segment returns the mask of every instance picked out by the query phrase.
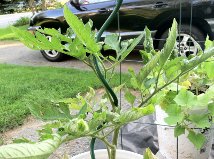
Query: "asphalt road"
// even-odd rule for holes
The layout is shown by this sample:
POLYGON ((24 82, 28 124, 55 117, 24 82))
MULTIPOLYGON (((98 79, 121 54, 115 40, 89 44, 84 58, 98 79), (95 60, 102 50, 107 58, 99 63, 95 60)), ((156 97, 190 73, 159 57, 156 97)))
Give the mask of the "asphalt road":
MULTIPOLYGON (((89 67, 82 62, 78 60, 73 58, 69 58, 66 60, 62 62, 50 62, 45 59, 44 58, 39 51, 35 51, 28 48, 23 45, 22 43, 18 42, 0 42, 0 63, 14 64, 18 65, 35 66, 49 66, 60 67, 73 68, 80 69, 89 70, 89 67)), ((142 66, 142 64, 138 62, 131 60, 140 60, 139 56, 136 56, 136 52, 135 52, 126 60, 130 60, 131 61, 124 62, 121 67, 123 72, 127 72, 128 68, 131 67, 135 68, 135 70, 139 70, 142 66)), ((119 71, 119 67, 117 67, 118 72, 119 71)))
POLYGON ((31 17, 32 15, 32 13, 31 12, 28 12, 24 13, 18 13, 12 14, 0 15, 0 28, 3 28, 8 26, 14 23, 14 22, 22 17, 31 17))

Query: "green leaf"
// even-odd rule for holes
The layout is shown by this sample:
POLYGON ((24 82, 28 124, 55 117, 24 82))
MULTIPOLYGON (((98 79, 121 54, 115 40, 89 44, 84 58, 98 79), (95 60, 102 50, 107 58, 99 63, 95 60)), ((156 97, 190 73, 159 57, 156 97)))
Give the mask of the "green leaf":
POLYGON ((169 81, 173 79, 181 73, 181 65, 182 67, 181 63, 184 58, 185 57, 180 56, 182 57, 177 57, 171 60, 166 63, 163 70, 166 78, 168 82, 169 81))
POLYGON ((12 31, 17 35, 18 38, 19 36, 20 41, 28 47, 35 50, 41 50, 42 47, 44 50, 48 50, 49 48, 45 45, 43 43, 39 43, 37 39, 36 39, 34 35, 27 31, 18 29, 19 28, 13 27, 11 26, 12 31))
POLYGON ((132 78, 131 77, 130 82, 134 89, 138 89, 140 86, 140 84, 138 83, 140 83, 137 78, 133 68, 129 68, 128 70, 132 78))
POLYGON ((149 79, 145 79, 145 81, 143 83, 145 87, 145 88, 149 89, 150 87, 156 83, 157 79, 155 78, 147 78, 149 79))
POLYGON ((133 51, 136 46, 137 46, 144 36, 145 35, 144 32, 136 38, 134 39, 133 40, 129 47, 127 49, 120 53, 121 54, 121 58, 119 60, 120 62, 124 60, 129 54, 130 53, 133 51))
POLYGON ((212 104, 211 102, 208 106, 208 109, 214 118, 214 101, 212 104))
POLYGON ((37 131, 39 135, 39 141, 44 141, 50 139, 54 138, 53 137, 54 130, 55 130, 59 129, 61 125, 60 126, 60 122, 55 121, 53 122, 49 122, 49 123, 44 125, 43 127, 42 125, 42 129, 37 130, 37 131))
POLYGON ((66 49, 64 45, 62 45, 61 41, 56 36, 52 36, 50 40, 47 39, 46 35, 42 34, 41 33, 37 31, 35 35, 32 34, 27 31, 23 30, 20 30, 14 27, 11 27, 12 31, 19 37, 20 41, 26 45, 28 47, 35 50, 55 50, 59 52, 66 53, 65 50, 66 49))
POLYGON ((174 125, 178 123, 181 123, 184 117, 184 115, 182 114, 174 116, 169 116, 164 119, 165 122, 170 125, 174 125))
POLYGON ((175 19, 173 21, 172 27, 169 33, 169 35, 166 41, 166 45, 165 43, 163 50, 161 50, 160 60, 159 61, 160 66, 161 70, 162 68, 165 64, 171 55, 174 49, 177 37, 177 23, 175 19))
POLYGON ((87 113, 88 107, 86 103, 85 105, 83 105, 78 114, 76 117, 79 117, 77 116, 83 115, 87 113))
POLYGON ((35 34, 36 37, 38 41, 40 41, 41 44, 42 42, 45 46, 45 43, 50 49, 53 45, 54 48, 54 46, 48 39, 45 35, 40 33, 40 32, 37 31, 35 34))
POLYGON ((166 110, 167 115, 168 113, 168 117, 165 118, 165 122, 170 125, 176 125, 177 123, 181 123, 183 121, 184 115, 181 109, 178 105, 174 104, 171 104, 171 106, 170 104, 166 110))
POLYGON ((156 67, 157 66, 158 66, 157 64, 160 58, 160 54, 159 53, 157 54, 140 70, 139 77, 139 79, 142 81, 144 81, 148 76, 156 67))
POLYGON ((53 37, 57 37, 57 38, 61 40, 59 41, 65 41, 63 42, 71 43, 72 41, 72 39, 66 36, 61 34, 62 33, 58 32, 60 31, 53 28, 45 28, 43 29, 38 29, 39 32, 46 35, 49 35, 53 37))
POLYGON ((205 94, 209 96, 210 99, 213 99, 214 97, 214 85, 213 85, 209 87, 205 94))
POLYGON ((118 61, 114 58, 116 57, 110 56, 109 56, 109 59, 115 62, 116 62, 118 61))
POLYGON ((208 114, 192 114, 189 116, 189 120, 197 126, 197 128, 203 128, 201 129, 210 128, 211 124, 210 120, 209 122, 209 118, 208 114))
POLYGON ((205 71, 208 77, 208 78, 213 79, 214 79, 214 72, 213 74, 214 62, 212 61, 208 62, 203 63, 203 67, 204 67, 203 71, 205 71))
POLYGON ((152 105, 148 105, 148 106, 141 108, 132 108, 132 109, 125 112, 122 112, 120 116, 113 120, 116 122, 121 124, 122 125, 136 120, 144 116, 152 114, 154 111, 154 106, 152 105))
POLYGON ((69 107, 67 104, 62 103, 58 103, 58 104, 51 101, 49 100, 51 99, 44 99, 39 103, 35 102, 34 104, 32 100, 32 102, 29 106, 29 108, 32 114, 36 117, 43 120, 55 120, 68 119, 72 119, 72 115, 71 117, 69 107))
POLYGON ((115 50, 118 54, 120 50, 120 40, 118 35, 116 34, 110 34, 112 35, 107 35, 104 41, 105 45, 106 45, 113 50, 115 50))
POLYGON ((154 51, 153 40, 151 35, 151 31, 146 27, 144 30, 145 34, 145 39, 143 44, 144 46, 145 51, 148 53, 150 53, 153 49, 154 51))
POLYGON ((208 104, 212 98, 209 94, 210 93, 207 93, 203 94, 205 93, 201 94, 197 96, 197 100, 194 107, 203 107, 201 108, 206 107, 207 107, 208 104))
POLYGON ((189 131, 188 139, 189 139, 199 151, 200 147, 201 149, 204 144, 206 139, 204 135, 200 134, 197 134, 193 131, 189 131))
POLYGON ((174 136, 177 137, 183 134, 185 134, 185 127, 184 127, 180 125, 176 125, 175 129, 174 130, 174 136))
POLYGON ((60 145, 62 141, 60 136, 57 135, 53 138, 55 139, 50 139, 39 143, 31 144, 29 143, 13 144, 2 146, 0 148, 0 158, 5 159, 47 159, 60 145))
POLYGON ((30 140, 26 138, 22 137, 23 138, 17 138, 13 140, 13 143, 17 143, 15 144, 20 143, 31 143, 31 144, 35 143, 30 140))
POLYGON ((125 85, 126 84, 122 84, 114 88, 114 92, 117 93, 118 93, 122 90, 125 85))
POLYGON ((197 100, 197 96, 195 96, 192 92, 188 91, 185 89, 181 89, 178 94, 175 98, 174 100, 178 105, 186 107, 193 107, 191 106, 195 105, 195 103, 197 100))
POLYGON ((144 159, 158 159, 152 152, 148 147, 145 151, 144 155, 144 159))
POLYGON ((86 53, 87 51, 82 44, 81 44, 79 39, 77 38, 75 38, 73 42, 69 44, 68 49, 69 47, 69 52, 65 53, 76 58, 80 60, 84 60, 86 57, 86 53))
POLYGON ((214 46, 214 42, 210 40, 209 41, 209 36, 206 37, 205 45, 205 49, 209 49, 213 47, 214 46))
POLYGON ((141 50, 139 51, 141 55, 143 60, 143 64, 147 64, 150 60, 152 58, 152 54, 151 53, 147 53, 145 50, 141 50))
POLYGON ((93 98, 94 98, 96 94, 95 90, 91 87, 89 87, 89 90, 85 96, 85 99, 89 101, 93 100, 93 98))
POLYGON ((125 98, 133 107, 134 101, 135 103, 136 96, 135 96, 130 92, 131 91, 127 89, 125 93, 125 98))
POLYGON ((71 12, 69 8, 65 5, 64 10, 64 14, 66 21, 72 29, 77 37, 82 43, 84 45, 92 52, 89 53, 96 53, 100 51, 100 47, 96 42, 94 35, 88 27, 84 25, 84 23, 75 15, 71 12))
POLYGON ((67 134, 71 135, 72 139, 76 139, 77 138, 82 137, 89 132, 89 126, 87 122, 82 119, 80 119, 76 118, 72 120, 65 124, 64 128, 66 133, 69 133, 67 134))
POLYGON ((176 97, 177 93, 178 92, 172 91, 168 91, 165 96, 161 99, 160 105, 162 109, 163 109, 166 113, 168 109, 169 111, 172 104, 176 104, 174 100, 172 100, 176 97))
POLYGON ((121 54, 126 51, 133 41, 133 39, 131 39, 127 40, 121 41, 121 49, 119 53, 119 57, 116 58, 120 58, 121 54))
POLYGON ((185 73, 190 71, 197 66, 211 57, 214 56, 214 47, 213 47, 209 49, 204 51, 204 53, 199 56, 196 56, 191 59, 192 60, 187 61, 183 64, 181 68, 182 74, 186 74, 185 73))

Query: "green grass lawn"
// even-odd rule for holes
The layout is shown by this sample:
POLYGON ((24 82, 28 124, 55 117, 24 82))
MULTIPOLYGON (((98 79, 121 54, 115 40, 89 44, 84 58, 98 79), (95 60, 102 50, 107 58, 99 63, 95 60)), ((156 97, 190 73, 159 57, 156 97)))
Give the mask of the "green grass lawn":
MULTIPOLYGON (((0 41, 3 40, 18 40, 18 39, 14 33, 12 31, 10 27, 6 27, 8 28, 0 28, 0 41)), ((28 25, 24 25, 26 26, 22 26, 18 27, 19 29, 26 30, 28 27, 28 25)))
MULTIPOLYGON (((83 93, 87 91, 89 86, 97 88, 101 86, 100 82, 98 80, 93 72, 76 70, 74 69, 57 68, 49 67, 29 67, 10 65, 0 64, 0 121, 0 132, 3 132, 7 130, 22 124, 24 120, 29 113, 28 106, 32 104, 38 104, 46 100, 55 100, 68 97, 74 97, 77 93, 81 92, 83 93)), ((113 85, 119 84, 119 76, 117 75, 112 81, 113 85)), ((128 80, 128 76, 123 74, 123 82, 128 80)))

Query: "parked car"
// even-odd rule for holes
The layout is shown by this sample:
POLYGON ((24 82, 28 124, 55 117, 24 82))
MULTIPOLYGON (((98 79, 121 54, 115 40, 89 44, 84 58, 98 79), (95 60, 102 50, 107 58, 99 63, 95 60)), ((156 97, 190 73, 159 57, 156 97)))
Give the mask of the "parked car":
MULTIPOLYGON (((181 20, 180 35, 178 38, 181 41, 177 43, 177 47, 181 47, 180 55, 184 56, 195 55, 198 51, 197 43, 199 43, 203 49, 204 47, 203 41, 204 42, 207 35, 213 40, 214 38, 214 4, 212 0, 199 0, 195 1, 189 0, 182 1, 172 0, 124 0, 123 4, 120 10, 120 28, 122 38, 133 38, 140 34, 146 26, 151 30, 154 38, 156 39, 155 44, 156 49, 162 48, 163 45, 168 34, 168 30, 172 23, 173 18, 176 18, 179 23, 181 20), (180 4, 182 8, 180 13, 180 4), (193 27, 189 27, 191 23, 193 27)), ((95 29, 99 29, 112 11, 115 5, 115 0, 88 0, 83 2, 79 0, 68 1, 67 5, 71 11, 86 22, 90 19, 93 20, 95 29)), ((63 9, 57 9, 55 10, 50 10, 36 14, 31 18, 29 31, 35 31, 38 27, 45 28, 61 28, 62 33, 67 30, 68 26, 63 15, 63 9)), ((65 55, 55 51, 49 50, 42 50, 41 53, 48 61, 59 61, 63 59, 65 55)), ((104 35, 117 32, 118 30, 118 25, 116 17, 115 20, 107 30, 104 35)))

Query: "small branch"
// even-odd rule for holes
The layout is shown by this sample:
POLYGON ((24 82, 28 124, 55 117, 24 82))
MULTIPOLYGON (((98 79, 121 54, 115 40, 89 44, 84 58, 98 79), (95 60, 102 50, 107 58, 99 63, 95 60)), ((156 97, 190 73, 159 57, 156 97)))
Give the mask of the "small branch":
POLYGON ((141 101, 143 102, 137 107, 141 107, 145 104, 155 95, 164 88, 166 87, 180 78, 180 77, 194 69, 195 68, 192 68, 188 70, 182 73, 181 73, 168 83, 167 83, 158 89, 153 92, 145 101, 141 101))
POLYGON ((161 72, 161 69, 158 73, 157 78, 155 85, 155 90, 157 90, 158 85, 161 72))
POLYGON ((102 137, 105 138, 109 136, 113 131, 114 133, 114 129, 111 130, 111 131, 106 134, 104 134, 106 135, 102 137))
POLYGON ((93 136, 94 134, 98 134, 101 130, 102 131, 107 128, 109 128, 114 126, 116 125, 107 125, 109 126, 104 126, 100 129, 96 131, 92 134, 90 135, 93 136))
POLYGON ((83 60, 84 63, 90 67, 91 67, 93 66, 89 64, 91 63, 89 63, 85 60, 83 60))
POLYGON ((112 149, 116 148, 115 147, 115 146, 110 143, 105 139, 107 138, 103 138, 99 136, 95 135, 94 137, 99 139, 105 143, 106 145, 112 149))

